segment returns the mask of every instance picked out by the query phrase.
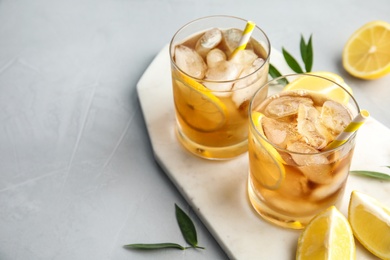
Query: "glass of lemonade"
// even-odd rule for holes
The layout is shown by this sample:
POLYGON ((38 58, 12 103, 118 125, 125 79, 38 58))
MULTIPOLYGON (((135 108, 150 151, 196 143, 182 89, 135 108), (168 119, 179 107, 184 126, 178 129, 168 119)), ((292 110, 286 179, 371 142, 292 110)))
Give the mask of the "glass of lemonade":
POLYGON ((250 103, 249 111, 250 125, 248 146, 249 162, 248 194, 251 203, 255 210, 265 219, 280 226, 296 229, 301 229, 319 212, 332 205, 338 206, 345 188, 355 144, 356 132, 343 144, 333 149, 326 148, 360 111, 357 103, 351 94, 339 84, 326 78, 309 74, 288 75, 269 81, 256 93, 250 103), (266 100, 263 95, 268 92, 266 100))
POLYGON ((264 84, 267 80, 270 51, 270 44, 266 35, 259 27, 255 27, 247 44, 245 50, 240 50, 235 55, 231 55, 239 44, 247 21, 242 19, 230 16, 210 16, 195 20, 185 25, 174 35, 170 45, 170 50, 172 81, 176 118, 176 133, 179 141, 190 152, 203 158, 212 159, 227 159, 235 157, 247 151, 248 129, 248 111, 249 101, 258 88, 264 84))

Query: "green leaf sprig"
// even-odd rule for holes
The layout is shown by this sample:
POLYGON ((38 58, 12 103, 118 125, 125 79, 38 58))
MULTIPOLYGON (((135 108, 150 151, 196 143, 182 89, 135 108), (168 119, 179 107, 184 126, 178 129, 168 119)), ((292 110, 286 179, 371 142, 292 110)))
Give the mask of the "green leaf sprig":
MULTIPOLYGON (((301 58, 304 64, 304 68, 303 70, 299 63, 283 46, 282 49, 282 53, 286 62, 288 65, 294 72, 299 73, 311 72, 313 64, 313 51, 312 36, 311 34, 307 42, 305 40, 303 36, 304 35, 301 35, 300 44, 300 50, 301 58)), ((280 72, 274 65, 270 64, 269 69, 269 74, 272 78, 276 78, 282 76, 280 72)))
MULTIPOLYGON (((354 170, 349 172, 357 175, 360 175, 366 177, 376 178, 378 179, 390 181, 390 175, 388 174, 375 171, 358 170, 354 170)), ((384 167, 390 168, 390 166, 386 166, 384 167)))
POLYGON ((147 244, 139 243, 124 245, 124 247, 129 249, 148 250, 162 249, 167 248, 171 248, 183 250, 191 248, 204 249, 204 247, 198 246, 197 235, 196 229, 192 221, 188 215, 175 203, 175 212, 177 221, 182 234, 186 242, 191 246, 185 247, 179 244, 175 243, 153 243, 147 244))

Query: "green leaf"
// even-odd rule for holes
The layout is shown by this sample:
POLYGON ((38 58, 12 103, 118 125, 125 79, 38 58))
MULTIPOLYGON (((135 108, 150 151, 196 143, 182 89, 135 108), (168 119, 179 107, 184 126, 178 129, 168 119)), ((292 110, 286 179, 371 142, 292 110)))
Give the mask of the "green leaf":
POLYGON ((301 35, 300 44, 300 49, 302 60, 305 61, 306 59, 307 46, 304 39, 303 35, 301 35))
POLYGON ((178 244, 174 243, 156 243, 152 244, 132 244, 124 245, 124 247, 129 249, 148 250, 152 250, 168 248, 173 248, 183 250, 187 249, 186 248, 178 244))
POLYGON ((269 74, 272 78, 276 78, 282 76, 282 74, 271 64, 269 64, 269 74))
POLYGON ((294 57, 283 48, 282 49, 283 55, 287 63, 292 70, 297 73, 303 73, 303 71, 302 69, 294 57))
POLYGON ((305 68, 306 72, 310 72, 312 68, 313 62, 313 56, 312 39, 312 35, 311 35, 307 44, 306 44, 303 36, 301 36, 300 45, 300 50, 302 59, 305 65, 305 68))
MULTIPOLYGON (((390 182, 390 175, 388 174, 383 173, 374 171, 367 171, 357 170, 355 171, 350 171, 351 173, 368 177, 376 178, 384 180, 389 180, 390 182)), ((390 168, 389 166, 386 167, 388 167, 390 168)))
MULTIPOLYGON (((273 79, 274 77, 274 79, 282 76, 282 74, 271 64, 269 64, 269 74, 273 79)), ((285 78, 281 78, 277 80, 280 84, 285 85, 287 85, 289 83, 287 79, 285 78)))
POLYGON ((178 222, 178 224, 184 238, 188 244, 195 248, 202 248, 203 250, 203 247, 198 247, 197 244, 198 243, 197 239, 197 235, 195 227, 192 221, 189 217, 179 206, 175 204, 176 217, 178 222))
POLYGON ((312 34, 310 37, 307 45, 306 60, 304 61, 305 65, 306 72, 311 72, 313 63, 313 56, 312 39, 312 34))

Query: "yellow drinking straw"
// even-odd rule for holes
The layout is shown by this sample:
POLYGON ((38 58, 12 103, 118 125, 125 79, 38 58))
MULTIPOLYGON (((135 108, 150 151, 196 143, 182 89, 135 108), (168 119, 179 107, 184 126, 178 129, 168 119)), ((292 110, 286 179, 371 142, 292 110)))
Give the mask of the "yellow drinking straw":
POLYGON ((366 110, 361 110, 360 112, 350 123, 335 139, 335 140, 331 142, 328 146, 327 146, 322 150, 329 150, 337 147, 341 145, 347 141, 351 135, 359 129, 369 117, 370 115, 368 111, 366 110))
POLYGON ((237 52, 245 49, 247 44, 256 25, 254 22, 250 21, 248 21, 242 35, 238 46, 232 53, 230 57, 230 59, 235 56, 237 52))

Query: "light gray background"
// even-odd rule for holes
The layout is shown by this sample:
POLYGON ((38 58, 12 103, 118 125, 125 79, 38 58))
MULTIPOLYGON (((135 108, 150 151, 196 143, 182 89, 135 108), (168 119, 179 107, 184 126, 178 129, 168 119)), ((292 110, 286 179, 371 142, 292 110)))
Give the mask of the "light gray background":
MULTIPOLYGON (((215 14, 228 14, 255 21, 268 35, 273 46, 280 50, 283 45, 297 57, 299 53, 299 40, 302 33, 306 38, 313 34, 315 71, 323 70, 339 73, 352 88, 361 107, 369 110, 374 118, 390 128, 389 98, 390 94, 390 76, 374 81, 365 81, 352 78, 341 67, 341 55, 344 44, 353 32, 367 22, 374 20, 390 20, 390 1, 385 0, 270 1, 142 0, 0 0, 0 259, 10 260, 33 259, 227 259, 222 250, 154 160, 136 90, 136 84, 154 57, 181 25, 199 17, 215 14), (150 252, 130 251, 122 248, 123 244, 141 242, 176 242, 185 244, 176 223, 174 212, 175 202, 194 218, 200 243, 207 250, 166 250, 150 252)), ((259 250, 266 250, 266 245, 259 245, 259 250)))

